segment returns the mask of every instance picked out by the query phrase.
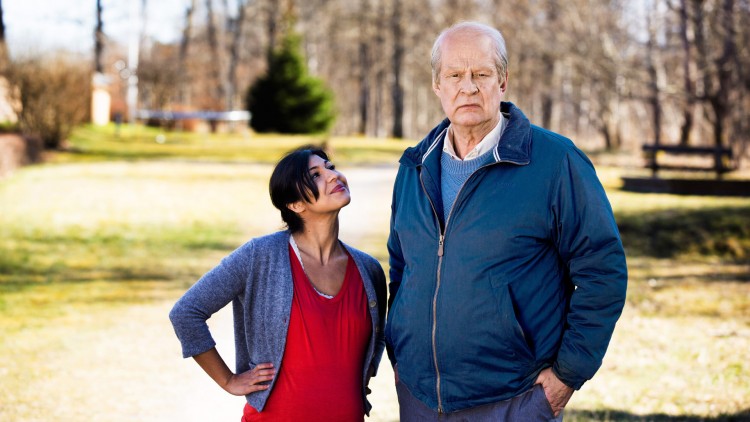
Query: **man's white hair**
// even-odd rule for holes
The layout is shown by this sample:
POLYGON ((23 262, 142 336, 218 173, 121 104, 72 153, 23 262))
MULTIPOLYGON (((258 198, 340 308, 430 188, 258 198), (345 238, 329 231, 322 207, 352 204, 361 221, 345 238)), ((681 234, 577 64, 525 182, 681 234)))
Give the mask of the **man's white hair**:
POLYGON ((500 31, 493 27, 478 22, 466 21, 454 25, 442 31, 438 36, 433 44, 431 62, 432 74, 434 83, 438 85, 441 66, 441 50, 442 44, 446 37, 455 33, 462 32, 474 33, 477 35, 483 35, 489 37, 492 41, 494 52, 494 59, 499 81, 502 83, 506 75, 508 65, 508 61, 505 41, 500 31))

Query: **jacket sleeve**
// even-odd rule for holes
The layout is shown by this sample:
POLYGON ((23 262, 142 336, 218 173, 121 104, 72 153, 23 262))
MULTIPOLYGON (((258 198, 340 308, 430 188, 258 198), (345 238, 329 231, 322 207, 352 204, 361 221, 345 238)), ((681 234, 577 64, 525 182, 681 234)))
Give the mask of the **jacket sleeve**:
POLYGON ((183 357, 185 358, 197 355, 213 348, 216 344, 210 332, 206 321, 215 313, 221 309, 242 293, 244 289, 246 276, 241 275, 240 271, 245 274, 249 266, 246 249, 250 245, 245 245, 223 259, 219 264, 204 275, 175 303, 169 315, 174 330, 181 344, 183 357))
POLYGON ((567 267, 568 276, 573 285, 566 326, 553 370, 563 382, 574 389, 578 389, 595 374, 601 364, 615 326, 624 306, 627 286, 627 271, 624 250, 608 199, 591 163, 580 151, 571 152, 562 162, 556 186, 552 193, 551 208, 555 216, 555 241, 561 258, 567 267))
MULTIPOLYGON (((388 297, 388 309, 390 310, 401 283, 404 267, 404 259, 397 231, 395 229, 395 222, 397 210, 398 193, 402 178, 403 166, 400 166, 394 185, 391 208, 390 231, 387 246, 389 254, 389 274, 388 297)), ((386 343, 386 349, 392 365, 396 366, 396 359, 392 346, 386 343)))

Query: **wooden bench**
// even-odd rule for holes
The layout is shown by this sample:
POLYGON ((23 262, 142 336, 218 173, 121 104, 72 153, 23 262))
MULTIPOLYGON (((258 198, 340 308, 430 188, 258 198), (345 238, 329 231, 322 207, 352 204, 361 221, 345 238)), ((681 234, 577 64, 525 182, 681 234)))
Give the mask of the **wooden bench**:
POLYGON ((712 171, 716 173, 717 178, 721 178, 722 175, 736 169, 735 163, 733 161, 733 153, 731 149, 723 147, 703 147, 672 145, 650 144, 646 144, 641 147, 647 159, 646 167, 651 169, 654 177, 660 170, 697 171, 712 171), (661 153, 673 155, 711 157, 713 163, 710 168, 704 165, 674 164, 662 164, 657 161, 661 153))
POLYGON ((216 133, 220 124, 227 124, 231 125, 238 124, 245 128, 250 120, 251 114, 247 111, 243 110, 221 111, 207 111, 203 110, 195 111, 178 111, 156 110, 139 110, 136 115, 137 119, 144 121, 148 124, 155 122, 160 126, 164 125, 171 127, 182 122, 191 121, 198 121, 207 123, 209 132, 216 133))

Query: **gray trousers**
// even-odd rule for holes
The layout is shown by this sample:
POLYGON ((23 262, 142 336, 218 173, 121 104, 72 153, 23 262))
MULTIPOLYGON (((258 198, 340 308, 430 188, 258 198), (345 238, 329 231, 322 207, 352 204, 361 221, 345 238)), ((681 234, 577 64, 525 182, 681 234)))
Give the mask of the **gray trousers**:
POLYGON ((398 381, 396 388, 399 404, 400 422, 501 422, 517 422, 554 421, 563 422, 563 411, 555 418, 541 385, 536 385, 531 389, 513 398, 496 403, 492 403, 450 413, 440 413, 431 409, 413 396, 406 386, 398 381))

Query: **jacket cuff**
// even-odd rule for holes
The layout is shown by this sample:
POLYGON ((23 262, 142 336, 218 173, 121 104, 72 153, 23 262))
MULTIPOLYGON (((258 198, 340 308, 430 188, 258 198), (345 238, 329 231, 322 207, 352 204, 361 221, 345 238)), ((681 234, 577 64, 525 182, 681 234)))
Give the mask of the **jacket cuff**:
POLYGON ((552 369, 553 373, 567 386, 572 388, 575 390, 579 390, 588 379, 580 376, 565 367, 564 364, 559 361, 557 361, 553 364, 552 369))

